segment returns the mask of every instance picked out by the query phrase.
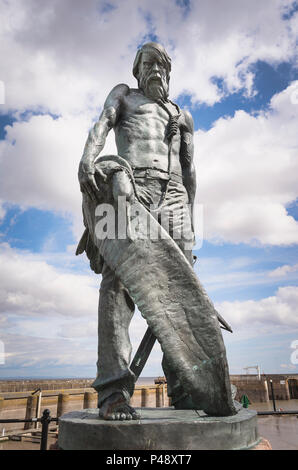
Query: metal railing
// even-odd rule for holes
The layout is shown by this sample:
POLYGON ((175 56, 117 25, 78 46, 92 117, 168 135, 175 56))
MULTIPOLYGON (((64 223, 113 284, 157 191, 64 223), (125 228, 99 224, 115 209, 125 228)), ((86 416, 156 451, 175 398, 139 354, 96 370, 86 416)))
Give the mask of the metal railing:
MULTIPOLYGON (((36 423, 40 422, 42 424, 41 435, 40 450, 47 450, 48 444, 48 429, 51 422, 55 422, 58 423, 59 417, 52 418, 50 414, 50 409, 45 409, 41 418, 21 419, 0 419, 0 424, 15 423, 36 423)), ((298 411, 290 410, 284 410, 282 411, 258 411, 256 415, 272 415, 293 414, 297 414, 298 416, 298 411)))
POLYGON ((273 410, 271 411, 258 411, 257 414, 260 415, 276 415, 293 414, 297 414, 298 416, 298 410, 285 410, 281 409, 277 410, 276 407, 275 395, 274 391, 273 382, 271 378, 269 382, 270 383, 271 393, 272 398, 273 410))
POLYGON ((49 425, 52 422, 58 422, 58 417, 52 418, 50 415, 50 411, 49 409, 45 409, 41 418, 21 419, 0 419, 0 424, 3 423, 3 424, 12 423, 36 423, 40 422, 42 424, 41 435, 40 450, 47 450, 48 435, 48 431, 49 425))
POLYGON ((298 415, 298 410, 276 410, 274 411, 259 411, 258 410, 257 415, 289 415, 293 414, 294 415, 298 415))

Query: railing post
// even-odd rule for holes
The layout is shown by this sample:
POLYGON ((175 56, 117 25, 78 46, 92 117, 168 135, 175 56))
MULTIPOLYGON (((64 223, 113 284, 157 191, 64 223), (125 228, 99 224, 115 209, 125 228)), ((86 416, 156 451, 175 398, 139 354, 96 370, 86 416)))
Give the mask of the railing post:
POLYGON ((158 385, 156 387, 156 407, 161 407, 162 405, 162 395, 161 391, 162 393, 161 387, 162 386, 158 385))
POLYGON ((95 393, 94 392, 86 391, 84 394, 83 409, 87 409, 92 408, 92 404, 94 397, 95 393))
MULTIPOLYGON (((2 410, 4 406, 4 398, 2 397, 0 397, 0 417, 1 419, 2 410)), ((0 435, 3 435, 5 432, 5 426, 3 423, 3 427, 0 423, 0 429, 1 433, 0 435)))
MULTIPOLYGON (((37 403, 37 398, 35 395, 31 395, 27 397, 26 413, 25 418, 26 419, 31 419, 36 417, 37 403)), ((33 427, 33 423, 25 423, 24 426, 24 430, 30 429, 33 427)))
MULTIPOLYGON (((37 398, 37 403, 36 414, 36 418, 40 418, 41 410, 41 405, 42 391, 40 390, 38 395, 37 398)), ((35 428, 37 429, 39 428, 39 424, 38 420, 35 424, 35 428)))
POLYGON ((162 406, 165 407, 166 398, 165 395, 165 384, 163 384, 161 385, 162 389, 162 406))
POLYGON ((68 408, 70 400, 70 395, 66 393, 61 393, 58 395, 57 412, 57 416, 58 418, 68 411, 68 408))
POLYGON ((40 450, 47 450, 48 430, 49 424, 51 420, 50 414, 50 410, 49 409, 45 409, 43 412, 43 415, 41 419, 42 427, 41 435, 41 439, 40 450))
POLYGON ((274 393, 273 384, 273 382, 271 378, 270 381, 271 390, 273 405, 274 411, 276 411, 276 406, 274 393))
POLYGON ((149 392, 147 388, 142 388, 141 391, 141 407, 146 407, 148 406, 149 396, 149 392))

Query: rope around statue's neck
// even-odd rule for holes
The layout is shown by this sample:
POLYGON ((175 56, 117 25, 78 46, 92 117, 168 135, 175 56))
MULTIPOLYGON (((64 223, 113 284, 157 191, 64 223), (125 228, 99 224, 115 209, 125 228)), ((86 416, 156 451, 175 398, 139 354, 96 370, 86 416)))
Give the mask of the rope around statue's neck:
POLYGON ((172 167, 172 143, 173 137, 177 134, 178 130, 178 121, 181 115, 181 112, 179 106, 168 99, 164 100, 161 99, 156 102, 169 114, 169 120, 166 137, 168 141, 168 179, 165 190, 162 195, 158 206, 151 211, 155 212, 163 207, 168 193, 168 190, 171 177, 172 167), (165 103, 170 103, 177 109, 177 114, 173 115, 168 108, 165 103))
MULTIPOLYGON (((178 121, 181 115, 181 112, 179 106, 168 99, 161 100, 156 101, 167 113, 170 117, 167 130, 166 137, 168 141, 168 178, 165 190, 162 194, 161 199, 158 205, 155 209, 151 209, 152 212, 155 212, 163 207, 166 197, 168 193, 169 184, 171 176, 172 168, 172 141, 173 137, 177 134, 179 126, 178 125, 178 121), (173 115, 169 109, 167 108, 166 103, 171 103, 177 110, 177 114, 173 115)), ((130 176, 136 198, 142 205, 142 202, 139 197, 134 176, 132 170, 128 171, 126 170, 127 174, 130 176)))

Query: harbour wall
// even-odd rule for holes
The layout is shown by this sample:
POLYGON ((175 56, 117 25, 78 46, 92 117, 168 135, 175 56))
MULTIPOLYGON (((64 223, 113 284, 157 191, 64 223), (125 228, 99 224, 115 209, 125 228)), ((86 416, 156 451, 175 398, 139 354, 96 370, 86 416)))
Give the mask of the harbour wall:
POLYGON ((272 382, 274 397, 277 400, 281 400, 298 399, 298 374, 283 374, 285 375, 277 374, 262 374, 260 375, 244 374, 242 375, 230 375, 231 382, 237 387, 237 392, 236 399, 240 400, 242 395, 247 395, 251 403, 256 402, 267 402, 272 399, 272 393, 271 380, 272 382))
MULTIPOLYGON (((237 387, 238 391, 238 395, 243 394, 249 395, 252 402, 263 402, 272 399, 270 380, 272 380, 273 384, 275 398, 281 400, 298 399, 298 374, 265 374, 259 376, 251 374, 241 375, 230 375, 231 383, 237 387)), ((43 391, 75 390, 86 389, 91 389, 93 379, 88 378, 78 379, 74 379, 70 379, 12 380, 0 380, 0 396, 3 396, 4 393, 31 392, 40 388, 43 391)))
MULTIPOLYGON (((46 407, 50 410, 52 417, 60 416, 66 412, 71 411, 97 407, 97 394, 91 386, 93 379, 74 379, 44 380, 18 380, 0 381, 0 419, 22 419, 39 416, 46 407), (37 393, 31 394, 38 389, 42 391, 37 393)), ((251 403, 269 402, 272 397, 270 380, 272 380, 275 399, 280 400, 286 400, 298 398, 298 374, 288 375, 279 375, 275 374, 258 376, 252 375, 230 375, 231 383, 237 387, 236 401, 240 401, 243 395, 247 395, 251 403)), ((132 406, 139 407, 157 407, 170 406, 170 401, 167 395, 167 387, 165 383, 146 386, 137 384, 132 400, 132 406)), ((20 429, 20 425, 10 424, 0 424, 0 434, 16 429, 20 429)))
MULTIPOLYGON (((32 395, 32 391, 20 392, 0 392, 0 419, 29 419, 41 416, 42 412, 46 408, 50 410, 52 417, 58 417, 70 411, 80 410, 88 408, 96 408, 98 395, 92 388, 73 388, 61 390, 49 390, 45 389, 38 393, 32 395)), ((166 407, 170 406, 170 400, 167 394, 167 387, 164 383, 160 385, 144 386, 136 386, 131 402, 132 406, 137 407, 166 407)), ((0 436, 16 430, 35 428, 36 424, 30 424, 0 423, 0 436)))
POLYGON ((20 392, 33 391, 39 388, 42 390, 54 390, 73 389, 90 388, 94 380, 89 378, 83 379, 76 379, 70 378, 68 379, 38 379, 30 380, 32 379, 18 380, 0 380, 0 393, 13 392, 20 392))

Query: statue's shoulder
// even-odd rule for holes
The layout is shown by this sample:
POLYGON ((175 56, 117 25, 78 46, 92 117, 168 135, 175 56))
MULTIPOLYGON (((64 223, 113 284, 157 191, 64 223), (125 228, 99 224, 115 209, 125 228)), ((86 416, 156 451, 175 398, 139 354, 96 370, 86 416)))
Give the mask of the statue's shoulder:
POLYGON ((130 88, 127 84, 121 83, 117 85, 111 90, 110 94, 119 94, 126 95, 130 93, 130 88))
POLYGON ((130 93, 130 89, 128 85, 122 83, 117 85, 110 91, 110 92, 106 100, 105 105, 106 106, 112 105, 117 101, 121 101, 123 97, 127 96, 130 93))
POLYGON ((194 129, 194 125, 192 116, 190 112, 186 109, 182 109, 181 112, 181 113, 183 117, 183 123, 186 131, 192 133, 193 133, 194 129))

